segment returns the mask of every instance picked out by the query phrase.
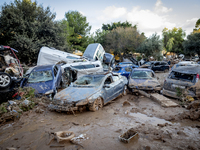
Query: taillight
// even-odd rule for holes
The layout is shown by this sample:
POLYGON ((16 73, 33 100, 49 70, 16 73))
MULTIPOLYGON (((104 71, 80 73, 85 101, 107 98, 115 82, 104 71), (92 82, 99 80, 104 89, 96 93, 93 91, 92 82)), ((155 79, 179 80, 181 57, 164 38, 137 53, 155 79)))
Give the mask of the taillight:
POLYGON ((199 78, 199 74, 197 74, 196 77, 196 84, 198 82, 199 78))

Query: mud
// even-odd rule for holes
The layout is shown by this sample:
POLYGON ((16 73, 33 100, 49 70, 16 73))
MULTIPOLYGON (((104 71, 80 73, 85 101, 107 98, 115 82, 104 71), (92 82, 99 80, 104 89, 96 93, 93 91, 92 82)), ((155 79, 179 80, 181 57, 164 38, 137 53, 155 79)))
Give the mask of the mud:
MULTIPOLYGON (((85 110, 81 113, 77 111, 76 116, 62 112, 61 113, 48 111, 46 107, 39 106, 45 111, 42 113, 38 113, 34 111, 38 108, 37 107, 22 114, 19 120, 15 121, 16 122, 11 121, 0 127, 0 149, 5 149, 8 147, 12 147, 18 149, 44 150, 53 149, 61 150, 66 149, 76 150, 77 149, 85 149, 89 150, 96 149, 117 149, 121 150, 128 149, 144 150, 171 149, 179 150, 192 149, 200 149, 200 121, 180 117, 184 112, 188 112, 192 109, 198 108, 197 103, 187 107, 188 109, 181 107, 174 107, 166 108, 144 96, 128 94, 128 95, 115 99, 113 103, 108 104, 98 111, 92 112, 85 110), (83 134, 87 137, 79 143, 73 143, 65 141, 58 143, 55 139, 50 142, 51 138, 50 133, 54 133, 59 131, 72 131, 76 137, 83 134), (131 128, 138 133, 139 137, 138 140, 131 141, 130 143, 126 144, 120 141, 118 137, 131 128), (125 101, 131 104, 129 105, 122 106, 125 101)), ((173 101, 177 101, 174 98, 173 101)))

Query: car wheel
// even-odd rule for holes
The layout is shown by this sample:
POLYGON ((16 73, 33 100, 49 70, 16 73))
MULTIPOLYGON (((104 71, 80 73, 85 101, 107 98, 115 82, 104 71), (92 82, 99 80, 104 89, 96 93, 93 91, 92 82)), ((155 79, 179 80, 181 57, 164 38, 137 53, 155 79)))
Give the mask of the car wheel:
POLYGON ((122 93, 124 96, 127 95, 127 86, 125 84, 123 91, 123 93, 122 93))
POLYGON ((164 72, 165 73, 169 71, 169 69, 165 69, 164 72))
POLYGON ((101 98, 97 98, 89 108, 89 110, 94 112, 98 110, 103 107, 103 100, 101 98))
POLYGON ((0 72, 0 88, 6 88, 10 86, 8 85, 10 85, 12 81, 10 75, 6 73, 2 72, 1 74, 0 72))

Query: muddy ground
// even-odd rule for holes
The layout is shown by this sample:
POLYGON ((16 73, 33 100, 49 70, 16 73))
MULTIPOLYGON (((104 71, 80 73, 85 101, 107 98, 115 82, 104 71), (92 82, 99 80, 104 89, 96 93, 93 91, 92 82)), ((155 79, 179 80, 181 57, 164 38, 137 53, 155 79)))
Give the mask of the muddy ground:
MULTIPOLYGON (((180 117, 182 113, 189 112, 186 108, 178 107, 165 108, 150 99, 140 95, 138 96, 130 94, 118 98, 105 106, 100 110, 96 112, 91 112, 86 110, 81 113, 76 113, 76 117, 72 114, 53 112, 48 111, 46 108, 41 108, 45 110, 43 113, 36 113, 34 109, 28 112, 25 112, 18 121, 10 122, 0 127, 0 149, 5 149, 11 147, 22 150, 26 149, 35 150, 45 150, 52 149, 61 150, 68 149, 72 150, 81 149, 91 150, 96 149, 117 149, 122 150, 126 149, 149 150, 155 150, 159 149, 169 150, 173 149, 182 150, 189 149, 193 150, 200 149, 200 121, 194 121, 180 117), (56 132, 59 131, 73 131, 77 137, 81 134, 86 134, 86 138, 78 144, 73 144, 69 142, 63 142, 57 143, 56 139, 51 141, 52 132, 56 132), (118 137, 132 127, 138 133, 139 138, 134 140, 127 144, 120 141, 118 137)), ((168 75, 165 73, 156 73, 159 78, 159 81, 163 82, 163 78, 168 75)), ((179 100, 171 99, 176 102, 179 103, 179 100)))

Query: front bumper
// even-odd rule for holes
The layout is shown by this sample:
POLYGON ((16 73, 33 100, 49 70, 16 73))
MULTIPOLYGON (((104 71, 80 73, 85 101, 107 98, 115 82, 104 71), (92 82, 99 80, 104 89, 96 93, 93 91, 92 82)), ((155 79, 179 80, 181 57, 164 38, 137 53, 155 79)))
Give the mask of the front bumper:
POLYGON ((78 107, 74 107, 67 105, 68 106, 60 105, 49 104, 48 106, 49 110, 54 110, 59 112, 62 111, 73 111, 78 110, 78 107))
POLYGON ((129 87, 132 91, 133 92, 138 92, 138 90, 151 91, 160 91, 161 89, 161 87, 157 87, 147 86, 132 86, 130 87, 129 85, 129 87))

